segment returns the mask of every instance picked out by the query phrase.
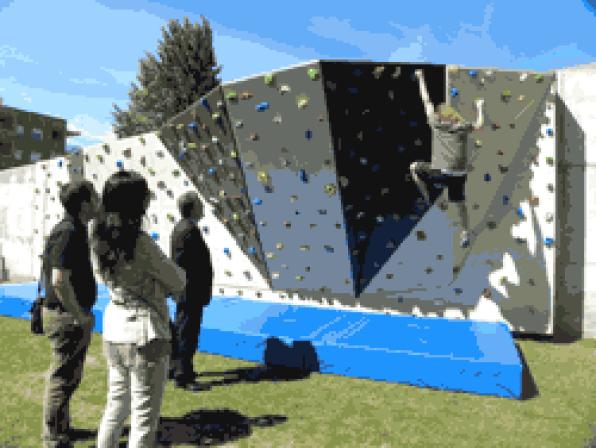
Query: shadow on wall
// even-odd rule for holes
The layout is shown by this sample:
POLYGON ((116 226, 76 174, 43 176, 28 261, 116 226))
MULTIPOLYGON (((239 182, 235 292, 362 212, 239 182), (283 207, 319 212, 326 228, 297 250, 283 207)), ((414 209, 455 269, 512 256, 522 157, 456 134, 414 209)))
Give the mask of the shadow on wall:
POLYGON ((576 340, 582 337, 584 292, 584 274, 585 256, 584 247, 586 235, 586 217, 585 204, 586 170, 585 134, 575 118, 562 99, 557 95, 557 126, 559 130, 558 153, 557 185, 559 186, 559 193, 557 197, 558 225, 557 246, 556 285, 554 331, 555 340, 563 342, 576 340), (578 163, 574 165, 570 161, 572 156, 578 163))

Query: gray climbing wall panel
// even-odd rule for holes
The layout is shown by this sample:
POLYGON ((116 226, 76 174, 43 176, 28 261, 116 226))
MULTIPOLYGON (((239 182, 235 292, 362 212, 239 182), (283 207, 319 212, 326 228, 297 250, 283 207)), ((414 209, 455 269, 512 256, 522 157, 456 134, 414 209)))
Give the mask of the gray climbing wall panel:
POLYGON ((160 131, 160 137, 166 147, 195 184, 202 196, 211 202, 215 216, 223 223, 236 240, 239 246, 251 259, 265 279, 269 278, 249 199, 247 195, 244 177, 238 158, 238 153, 220 86, 210 92, 185 111, 169 121, 160 131))
POLYGON ((457 212, 453 204, 447 202, 446 191, 417 225, 416 229, 387 263, 362 296, 362 300, 380 301, 374 297, 392 291, 386 298, 397 299, 397 308, 407 310, 416 306, 423 310, 441 313, 441 309, 455 307, 466 311, 475 305, 483 288, 489 287, 502 314, 514 329, 545 334, 552 331, 555 217, 554 187, 555 181, 555 150, 554 127, 554 97, 551 92, 553 76, 548 74, 451 68, 448 72, 449 100, 452 106, 469 121, 475 120, 474 98, 485 98, 485 126, 470 135, 466 197, 474 239, 469 250, 459 249, 457 236, 460 230, 454 225, 457 212))
POLYGON ((226 85, 224 88, 252 203, 274 288, 296 291, 300 290, 354 294, 344 222, 337 184, 335 161, 321 79, 321 69, 318 62, 226 85))

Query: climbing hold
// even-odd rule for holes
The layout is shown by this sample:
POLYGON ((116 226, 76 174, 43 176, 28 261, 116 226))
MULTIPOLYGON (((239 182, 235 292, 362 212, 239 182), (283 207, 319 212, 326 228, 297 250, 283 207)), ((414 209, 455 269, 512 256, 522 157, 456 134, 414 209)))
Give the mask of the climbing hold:
POLYGON ((216 169, 212 167, 211 166, 208 170, 208 173, 212 175, 216 173, 216 169))
POLYGON ((280 242, 276 243, 276 249, 278 250, 282 250, 284 248, 284 244, 280 242))
POLYGON ((475 146, 478 148, 482 147, 482 141, 480 139, 476 139, 475 142, 475 146))
POLYGON ((267 259, 271 259, 275 258, 275 254, 272 252, 266 252, 266 254, 265 254, 267 259))
POLYGON ((299 247, 300 251, 301 251, 305 252, 310 250, 310 246, 308 245, 300 245, 299 247))
POLYGON ((283 123, 282 122, 282 118, 281 114, 277 113, 276 113, 273 118, 272 121, 277 124, 283 123))
POLYGON ((522 73, 519 78, 520 82, 522 82, 526 80, 528 75, 527 73, 522 73))
POLYGON ((474 78, 477 77, 478 72, 475 70, 471 70, 468 72, 469 76, 474 78))
POLYGON ((267 110, 269 107, 269 103, 267 102, 261 102, 255 106, 256 111, 260 111, 259 112, 267 110))
POLYGON ((309 140, 312 138, 312 131, 309 129, 308 128, 305 132, 305 137, 308 141, 309 140))
POLYGON ((505 195, 504 195, 502 199, 503 203, 503 205, 508 205, 509 201, 509 196, 505 195))
POLYGON ((547 128, 546 131, 547 136, 552 137, 554 134, 554 132, 552 128, 547 128))
POLYGON ((298 196, 296 195, 291 195, 290 199, 291 203, 293 203, 297 201, 298 200, 298 196))
POLYGON ((487 172, 484 176, 484 181, 486 182, 490 182, 491 180, 491 175, 488 173, 487 172))
POLYGON ((159 238, 159 234, 156 232, 152 232, 151 234, 151 238, 155 241, 157 241, 159 238))
POLYGON ((304 169, 300 169, 299 171, 299 175, 300 179, 303 183, 308 183, 308 177, 306 172, 304 169))
POLYGON ((225 247, 223 250, 224 254, 228 256, 232 255, 231 254, 231 252, 229 248, 225 247))
POLYGON ((237 99, 237 93, 233 90, 228 90, 225 95, 227 100, 232 101, 236 101, 237 99))
POLYGON ((506 101, 509 100, 512 94, 510 90, 503 90, 501 94, 501 96, 502 100, 506 101))
POLYGON ((198 129, 198 124, 194 121, 187 124, 188 129, 190 129, 196 132, 198 129))
POLYGON ((416 232, 417 240, 420 241, 425 241, 427 237, 426 238, 426 233, 423 231, 418 231, 416 232))
POLYGON ((248 248, 248 253, 251 255, 255 255, 256 253, 256 249, 252 246, 248 248))
POLYGON ((98 154, 96 155, 98 156, 96 156, 99 162, 102 163, 103 163, 104 160, 102 155, 98 154))
POLYGON ((336 192, 336 185, 332 183, 329 183, 325 185, 325 191, 329 196, 333 196, 336 192))
POLYGON ((534 77, 535 80, 540 83, 541 82, 544 80, 544 76, 541 74, 535 74, 534 77))
POLYGON ((251 92, 247 91, 243 91, 240 95, 240 97, 242 100, 246 100, 250 99, 253 96, 251 92))
POLYGON ((283 95, 283 94, 291 92, 291 90, 290 86, 286 84, 282 84, 279 88, 279 93, 283 95))
POLYGON ((372 73, 375 78, 375 79, 379 79, 383 73, 385 69, 385 67, 383 66, 376 66, 373 70, 373 72, 372 73))
POLYGON ((233 158, 237 158, 238 156, 237 152, 234 150, 230 152, 230 156, 233 158))
POLYGON ((263 171, 259 171, 257 174, 257 180, 263 184, 267 184, 270 182, 270 178, 267 172, 263 171))
POLYGON ((221 114, 218 112, 213 112, 211 116, 212 120, 217 122, 221 120, 221 114))
POLYGON ((287 229, 291 228, 291 222, 289 221, 284 221, 283 223, 284 227, 289 228, 287 229))
POLYGON ((296 275, 295 279, 298 281, 302 281, 304 278, 304 276, 302 275, 296 275))
POLYGON ((265 84, 269 86, 273 85, 274 83, 274 75, 272 74, 266 74, 263 79, 265 84))
POLYGON ((106 154, 110 154, 110 148, 108 144, 103 144, 103 148, 106 153, 106 154))
POLYGON ((508 171, 508 167, 506 166, 504 166, 500 164, 498 166, 500 173, 504 174, 505 173, 508 171))
POLYGON ((503 150, 499 149, 497 152, 497 155, 503 156, 504 154, 503 150))
POLYGON ((538 207, 539 205, 539 197, 535 196, 532 196, 529 201, 531 206, 538 207))
POLYGON ((296 103, 298 108, 303 109, 307 107, 309 103, 309 99, 307 95, 301 94, 296 97, 296 103))
POLYGON ((258 134, 253 132, 249 136, 249 140, 253 141, 257 141, 259 138, 258 134))
POLYGON ((330 253, 334 253, 334 248, 332 246, 328 245, 324 245, 324 250, 325 248, 326 252, 330 253))
POLYGON ((260 205, 264 202, 259 198, 255 198, 253 201, 253 204, 256 205, 260 205))
POLYGON ((173 215, 169 213, 168 212, 167 217, 170 222, 174 222, 175 220, 175 219, 174 215, 173 215))
POLYGON ((173 176, 175 177, 179 177, 180 175, 180 171, 177 169, 175 169, 172 173, 173 176))
POLYGON ((240 216, 238 212, 233 212, 231 216, 234 221, 238 221, 240 218, 240 216))
POLYGON ((314 68, 309 68, 307 71, 308 76, 311 80, 315 80, 318 79, 319 75, 319 73, 318 69, 314 68))
POLYGON ((547 214, 546 212, 545 218, 546 222, 552 222, 554 219, 554 214, 550 212, 548 212, 547 214))
POLYGON ((554 239, 550 237, 546 237, 544 241, 545 245, 550 248, 551 247, 554 245, 554 239))
POLYGON ((123 162, 121 160, 117 160, 116 163, 117 168, 122 169, 123 169, 123 162))
POLYGON ((520 207, 517 209, 517 213, 518 217, 523 219, 525 217, 524 212, 522 207, 520 207))
POLYGON ((450 89, 450 93, 452 97, 456 97, 459 93, 459 90, 455 87, 453 87, 450 89))
POLYGON ((522 102, 520 101, 524 101, 525 97, 525 95, 519 95, 518 100, 518 101, 522 102))

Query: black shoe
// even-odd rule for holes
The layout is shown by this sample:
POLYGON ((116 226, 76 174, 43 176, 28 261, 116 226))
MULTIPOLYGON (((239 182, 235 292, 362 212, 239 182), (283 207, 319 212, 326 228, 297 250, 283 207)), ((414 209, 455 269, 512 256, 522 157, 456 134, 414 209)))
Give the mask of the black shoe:
POLYGON ((180 381, 176 381, 176 386, 177 388, 181 388, 192 392, 207 391, 211 389, 211 388, 212 387, 207 384, 194 382, 195 381, 184 382, 180 381))

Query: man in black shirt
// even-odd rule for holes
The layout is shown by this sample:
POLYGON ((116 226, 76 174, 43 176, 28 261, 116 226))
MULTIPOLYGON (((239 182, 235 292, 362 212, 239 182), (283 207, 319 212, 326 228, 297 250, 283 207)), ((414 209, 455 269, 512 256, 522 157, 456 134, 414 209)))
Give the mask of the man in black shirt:
POLYGON ((71 397, 81 380, 84 361, 90 341, 94 320, 91 310, 96 300, 97 287, 90 260, 87 230, 86 224, 96 216, 99 203, 98 195, 89 181, 77 181, 65 185, 60 194, 60 200, 65 209, 65 216, 52 230, 46 243, 42 262, 44 281, 46 287, 43 311, 44 330, 50 341, 52 349, 51 365, 47 375, 44 402, 42 439, 44 447, 72 447, 69 437, 70 426, 69 403, 71 397))
POLYGON ((178 199, 178 205, 183 218, 175 227, 171 236, 171 258, 186 271, 187 279, 186 289, 183 295, 177 298, 176 321, 173 330, 172 338, 174 342, 172 352, 171 375, 176 381, 176 386, 195 391, 207 389, 194 381, 198 375, 193 370, 192 359, 197 348, 203 309, 211 300, 213 272, 209 250, 196 223, 203 217, 203 205, 197 194, 193 192, 187 192, 178 199))

